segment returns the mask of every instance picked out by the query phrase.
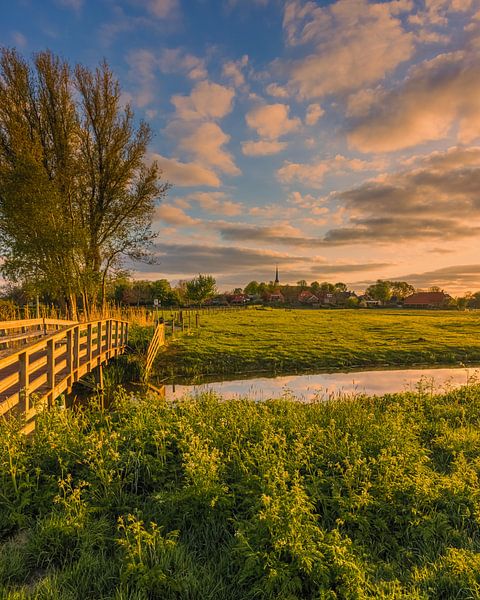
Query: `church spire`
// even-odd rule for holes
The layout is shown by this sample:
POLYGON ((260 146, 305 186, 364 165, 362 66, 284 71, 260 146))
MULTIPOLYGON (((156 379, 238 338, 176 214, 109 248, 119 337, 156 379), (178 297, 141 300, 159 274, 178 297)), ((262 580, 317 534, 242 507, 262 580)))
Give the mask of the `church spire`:
POLYGON ((279 284, 279 280, 278 265, 276 265, 276 271, 275 282, 274 282, 277 287, 279 284))

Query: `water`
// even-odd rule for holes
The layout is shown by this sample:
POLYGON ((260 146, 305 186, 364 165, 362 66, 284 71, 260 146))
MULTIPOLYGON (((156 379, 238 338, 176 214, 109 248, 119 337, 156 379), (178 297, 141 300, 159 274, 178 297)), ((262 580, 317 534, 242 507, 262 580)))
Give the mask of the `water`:
POLYGON ((166 385, 166 399, 176 399, 188 394, 197 394, 207 391, 215 391, 223 397, 230 399, 246 397, 253 398, 259 401, 289 395, 305 402, 326 399, 340 395, 382 395, 388 393, 400 392, 419 389, 419 385, 439 392, 480 380, 480 367, 443 368, 390 370, 355 371, 301 375, 257 378, 215 382, 196 385, 166 385))

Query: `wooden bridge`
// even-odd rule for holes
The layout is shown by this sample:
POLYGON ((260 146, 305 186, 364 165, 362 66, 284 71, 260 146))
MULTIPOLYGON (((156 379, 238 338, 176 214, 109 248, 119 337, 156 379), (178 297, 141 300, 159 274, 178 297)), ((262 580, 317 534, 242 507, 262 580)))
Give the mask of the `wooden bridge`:
POLYGON ((0 349, 0 416, 10 414, 25 416, 25 426, 22 431, 27 434, 34 430, 37 411, 50 404, 63 393, 71 391, 72 385, 83 376, 110 359, 124 352, 128 338, 128 321, 112 318, 83 323, 53 319, 38 319, 19 321, 0 322, 0 349))

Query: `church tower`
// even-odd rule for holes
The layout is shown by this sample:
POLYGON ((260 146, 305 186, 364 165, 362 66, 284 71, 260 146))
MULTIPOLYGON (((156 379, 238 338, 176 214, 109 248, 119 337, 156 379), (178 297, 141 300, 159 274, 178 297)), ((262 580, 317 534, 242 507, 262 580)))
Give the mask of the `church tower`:
POLYGON ((277 286, 279 285, 279 280, 278 265, 276 265, 276 274, 274 283, 276 287, 277 286))

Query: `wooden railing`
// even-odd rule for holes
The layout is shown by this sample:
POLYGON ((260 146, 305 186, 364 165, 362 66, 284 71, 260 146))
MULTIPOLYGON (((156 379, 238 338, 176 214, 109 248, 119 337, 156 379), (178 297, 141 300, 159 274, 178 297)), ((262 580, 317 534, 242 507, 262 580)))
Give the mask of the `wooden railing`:
POLYGON ((159 349, 165 344, 165 325, 162 323, 158 323, 156 327, 151 341, 148 348, 147 353, 145 369, 145 378, 149 378, 148 377, 159 349))
MULTIPOLYGON (((50 404, 65 391, 70 391, 74 383, 87 373, 124 351, 128 340, 128 322, 117 319, 105 319, 84 323, 75 323, 57 320, 47 320, 47 325, 64 328, 56 332, 48 334, 38 341, 23 347, 0 359, 0 416, 10 414, 24 414, 26 423, 24 433, 30 433, 35 427, 35 417, 37 411, 50 404)), ((43 319, 36 319, 28 322, 0 322, 0 330, 11 331, 21 323, 20 327, 28 328, 43 325, 43 319)))

